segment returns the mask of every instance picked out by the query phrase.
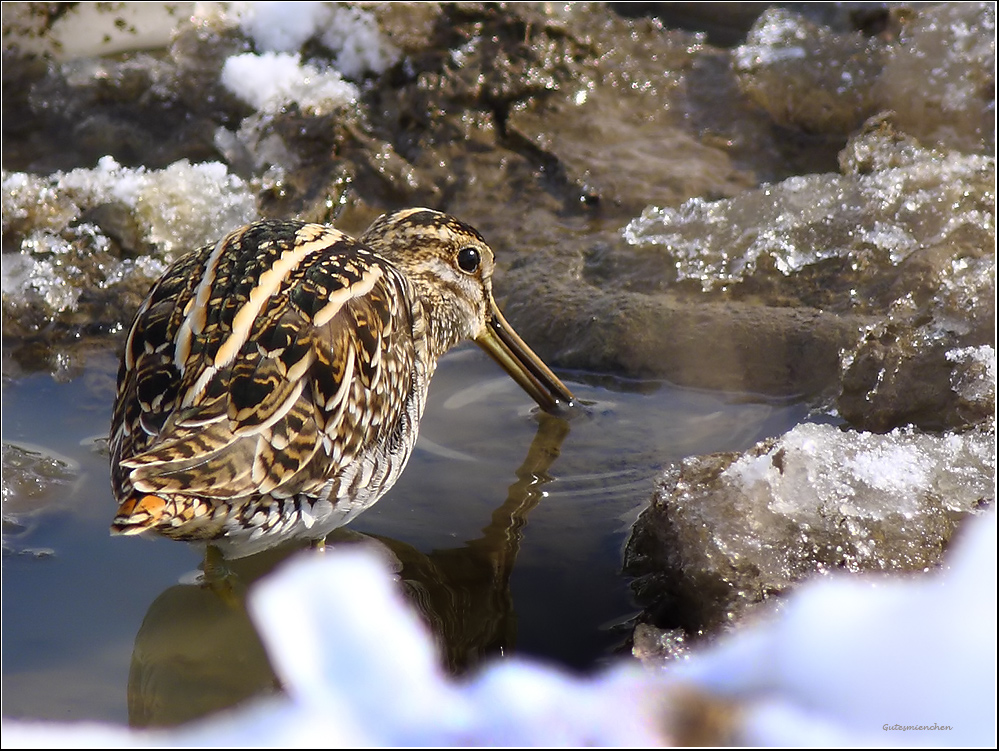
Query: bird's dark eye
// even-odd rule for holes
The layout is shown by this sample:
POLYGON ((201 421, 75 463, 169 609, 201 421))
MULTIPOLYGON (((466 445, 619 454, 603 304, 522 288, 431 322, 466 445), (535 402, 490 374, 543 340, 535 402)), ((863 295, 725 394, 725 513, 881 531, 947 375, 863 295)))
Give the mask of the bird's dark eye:
POLYGON ((458 253, 456 258, 459 268, 466 273, 473 273, 478 270, 480 263, 480 255, 478 250, 473 247, 463 247, 458 253))

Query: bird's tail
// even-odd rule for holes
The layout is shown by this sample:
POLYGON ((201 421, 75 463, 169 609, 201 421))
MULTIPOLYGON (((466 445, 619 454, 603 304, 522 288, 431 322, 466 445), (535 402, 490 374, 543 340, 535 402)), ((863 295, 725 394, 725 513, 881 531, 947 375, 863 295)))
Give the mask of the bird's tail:
POLYGON ((168 522, 169 514, 168 510, 169 502, 159 496, 152 494, 134 494, 120 504, 111 525, 111 535, 135 535, 149 530, 168 522))

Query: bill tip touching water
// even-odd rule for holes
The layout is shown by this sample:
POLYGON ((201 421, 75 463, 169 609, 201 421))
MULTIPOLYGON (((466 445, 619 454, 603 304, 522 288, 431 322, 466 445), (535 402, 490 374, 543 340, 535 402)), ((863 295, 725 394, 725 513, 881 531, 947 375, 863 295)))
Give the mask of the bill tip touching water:
POLYGON ((179 540, 212 542, 228 555, 246 555, 293 538, 319 541, 375 503, 398 480, 415 443, 430 381, 441 355, 460 342, 472 338, 546 411, 565 416, 577 403, 572 393, 506 322, 492 296, 493 252, 474 228, 446 214, 420 207, 382 215, 356 240, 326 225, 267 220, 247 225, 171 264, 139 308, 124 345, 110 435, 112 485, 119 507, 111 527, 114 534, 156 533, 179 540))

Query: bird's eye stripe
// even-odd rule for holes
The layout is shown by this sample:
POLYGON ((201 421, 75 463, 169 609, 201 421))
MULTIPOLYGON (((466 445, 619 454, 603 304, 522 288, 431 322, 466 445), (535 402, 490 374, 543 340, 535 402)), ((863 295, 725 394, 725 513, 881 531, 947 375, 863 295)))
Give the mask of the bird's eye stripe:
POLYGON ((467 273, 473 273, 478 270, 481 260, 479 252, 475 247, 464 247, 458 251, 456 258, 459 268, 467 273))

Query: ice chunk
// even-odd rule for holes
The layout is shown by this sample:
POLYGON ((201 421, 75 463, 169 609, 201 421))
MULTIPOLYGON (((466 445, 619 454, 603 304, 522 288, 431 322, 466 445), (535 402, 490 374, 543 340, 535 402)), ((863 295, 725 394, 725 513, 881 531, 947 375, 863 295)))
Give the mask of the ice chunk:
POLYGON ((902 26, 898 43, 892 46, 876 88, 881 108, 893 111, 898 126, 926 142, 977 152, 994 152, 996 43, 996 4, 991 2, 966 2, 960 3, 919 4, 913 18, 902 26))
POLYGON ((994 411, 996 399, 996 351, 990 344, 976 347, 957 348, 946 353, 946 358, 957 366, 952 373, 952 386, 955 392, 968 403, 982 406, 985 411, 994 411))
POLYGON ((674 259, 678 280, 696 280, 704 290, 726 287, 752 278, 777 274, 790 277, 827 259, 839 258, 866 272, 898 266, 918 249, 947 243, 953 238, 985 248, 995 244, 994 158, 922 149, 910 141, 899 148, 897 141, 881 133, 859 135, 866 157, 849 156, 844 159, 844 174, 795 177, 726 200, 710 202, 696 197, 678 207, 648 207, 625 227, 623 234, 629 244, 659 250, 674 259), (882 169, 867 171, 876 154, 882 169))
POLYGON ((836 176, 790 178, 779 185, 766 186, 731 199, 713 202, 695 198, 676 208, 650 207, 625 227, 624 237, 632 245, 660 248, 674 258, 678 280, 698 280, 704 290, 727 286, 753 276, 757 271, 772 268, 784 275, 790 275, 809 265, 842 253, 846 226, 855 227, 859 218, 861 199, 857 187, 848 179, 836 176))
POLYGON ((876 111, 877 104, 872 94, 872 84, 880 73, 885 45, 879 38, 867 38, 859 32, 836 33, 808 21, 798 14, 783 8, 770 8, 763 13, 750 31, 744 44, 732 51, 732 65, 739 78, 740 87, 779 124, 799 127, 810 132, 829 132, 848 133, 876 111))
POLYGON ((140 296, 175 256, 217 239, 219 234, 256 219, 256 198, 250 186, 220 163, 189 164, 185 159, 160 170, 123 167, 110 157, 103 157, 93 169, 77 169, 44 177, 21 173, 3 174, 3 240, 15 250, 5 253, 3 267, 3 302, 6 322, 16 322, 4 334, 13 335, 39 330, 55 321, 70 325, 82 319, 88 324, 112 328, 122 322, 106 320, 109 314, 121 314, 121 298, 127 288, 140 296), (88 301, 86 310, 81 309, 83 297, 88 301))
POLYGON ((688 458, 665 473, 660 491, 636 524, 626 553, 626 572, 640 576, 635 586, 648 610, 655 611, 664 598, 685 614, 687 632, 718 627, 742 615, 745 609, 787 590, 800 579, 820 571, 921 570, 936 566, 960 520, 994 502, 996 461, 994 423, 989 421, 963 433, 927 434, 900 428, 885 435, 845 430, 826 424, 801 424, 778 439, 766 440, 742 455, 716 455, 688 458))

